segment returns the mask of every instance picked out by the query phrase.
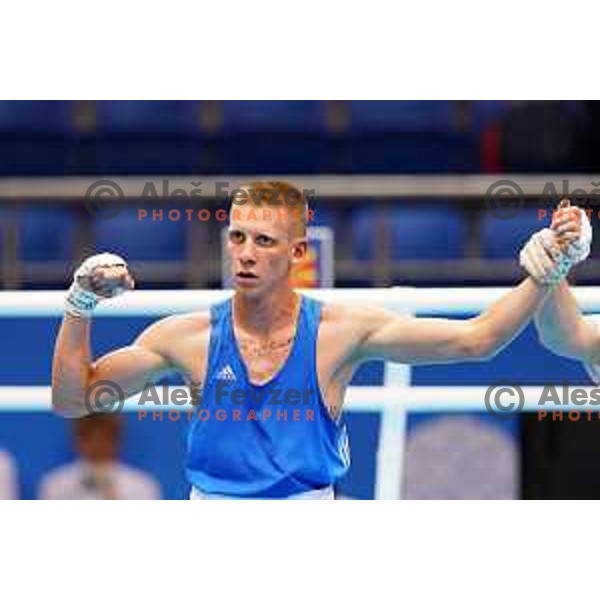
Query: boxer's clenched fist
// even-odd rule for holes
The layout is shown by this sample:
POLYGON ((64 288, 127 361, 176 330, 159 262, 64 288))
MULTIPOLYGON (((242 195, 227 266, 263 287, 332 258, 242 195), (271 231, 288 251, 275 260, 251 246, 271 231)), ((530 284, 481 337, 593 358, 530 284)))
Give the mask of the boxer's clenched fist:
POLYGON ((557 210, 551 228, 544 229, 533 235, 524 247, 520 255, 520 264, 534 279, 543 284, 550 285, 555 285, 564 279, 573 266, 586 259, 590 252, 592 237, 592 231, 588 218, 582 209, 570 206, 557 210))
POLYGON ((584 260, 590 253, 592 238, 592 229, 588 218, 584 210, 580 208, 570 206, 563 208, 559 208, 555 213, 553 217, 551 228, 556 234, 558 242, 562 246, 564 254, 575 264, 584 260))
POLYGON ((84 290, 93 292, 98 296, 102 298, 110 298, 118 295, 123 292, 134 288, 134 281, 128 270, 126 265, 117 265, 113 266, 101 266, 95 267, 89 275, 78 275, 77 282, 84 290))
POLYGON ((127 263, 119 256, 107 253, 103 253, 88 258, 77 270, 74 275, 74 279, 66 299, 66 312, 76 317, 89 317, 99 301, 117 296, 134 287, 134 281, 128 270, 127 263))

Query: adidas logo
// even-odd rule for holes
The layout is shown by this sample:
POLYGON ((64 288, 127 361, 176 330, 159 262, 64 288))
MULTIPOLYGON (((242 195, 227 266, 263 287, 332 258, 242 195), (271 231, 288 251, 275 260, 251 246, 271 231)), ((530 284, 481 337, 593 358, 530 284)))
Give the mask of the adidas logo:
POLYGON ((217 376, 217 380, 234 381, 237 379, 230 365, 227 365, 218 372, 217 376))

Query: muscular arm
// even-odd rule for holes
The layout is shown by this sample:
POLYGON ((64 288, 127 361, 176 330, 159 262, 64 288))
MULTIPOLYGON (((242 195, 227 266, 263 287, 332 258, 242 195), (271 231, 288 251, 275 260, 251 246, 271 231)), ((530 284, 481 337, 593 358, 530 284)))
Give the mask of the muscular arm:
POLYGON ((79 318, 65 315, 55 345, 52 374, 52 405, 55 410, 68 417, 81 417, 89 412, 84 401, 87 389, 97 381, 108 380, 118 385, 127 397, 141 390, 147 382, 159 377, 173 368, 164 351, 173 329, 172 319, 165 319, 147 329, 132 345, 107 354, 95 362, 92 361, 90 345, 91 319, 79 318))
POLYGON ((561 356, 580 359, 587 362, 596 363, 600 361, 600 335, 597 328, 581 314, 574 296, 569 287, 568 283, 564 282, 551 293, 535 315, 535 322, 541 343, 551 351, 561 356))
POLYGON ((95 408, 94 403, 121 400, 115 392, 115 398, 96 398, 89 386, 105 380, 117 385, 125 398, 142 390, 147 383, 153 382, 169 371, 176 370, 189 379, 186 366, 185 357, 192 355, 198 360, 203 358, 203 341, 198 335, 205 335, 209 328, 210 319, 208 313, 197 313, 168 317, 157 322, 144 331, 132 345, 107 354, 93 363, 89 341, 94 307, 105 298, 111 298, 133 288, 134 283, 124 259, 114 254, 103 253, 87 258, 76 271, 65 300, 65 314, 55 344, 52 373, 52 405, 55 410, 68 417, 82 417, 95 408), (89 391, 91 396, 86 403, 86 395, 89 391))
POLYGON ((405 363, 442 363, 459 361, 488 359, 495 355, 517 335, 531 319, 535 310, 546 296, 548 288, 540 285, 528 278, 496 302, 478 317, 464 320, 437 319, 405 317, 379 309, 362 309, 357 321, 364 327, 365 334, 359 344, 358 355, 360 360, 375 358, 405 363))

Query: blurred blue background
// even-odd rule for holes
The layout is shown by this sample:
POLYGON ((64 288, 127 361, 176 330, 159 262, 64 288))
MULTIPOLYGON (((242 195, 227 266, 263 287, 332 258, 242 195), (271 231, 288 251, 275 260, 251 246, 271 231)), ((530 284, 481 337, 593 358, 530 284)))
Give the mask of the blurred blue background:
MULTIPOLYGON (((445 175, 477 175, 577 173, 594 172, 600 163, 599 111, 597 102, 569 101, 0 101, 0 185, 20 176, 43 183, 43 176, 87 176, 90 180, 121 176, 178 176, 201 180, 203 176, 243 177, 248 176, 300 176, 413 175, 434 177, 445 175)), ((517 248, 540 225, 535 198, 529 198, 522 215, 502 222, 485 210, 484 197, 455 195, 424 197, 373 191, 372 197, 329 196, 316 189, 313 204, 317 224, 333 227, 336 243, 335 281, 339 287, 395 284, 435 285, 512 283, 519 274, 514 259, 517 248)), ((1 197, 0 257, 4 289, 62 288, 72 267, 86 256, 108 246, 126 254, 135 268, 140 267, 146 287, 219 287, 221 283, 218 229, 213 222, 137 219, 137 208, 150 208, 134 199, 112 220, 93 219, 80 202, 56 193, 48 197, 1 197), (130 230, 135 220, 135 237, 130 230)), ((166 198, 151 203, 154 209, 216 206, 213 198, 206 198, 195 205, 166 198)), ((590 261, 580 271, 581 282, 594 283, 600 280, 599 268, 590 261)))
MULTIPOLYGON (((302 176, 413 175, 434 178, 446 175, 491 175, 499 179, 515 174, 591 173, 600 171, 600 110, 597 102, 477 101, 0 101, 0 186, 14 181, 43 182, 46 178, 86 176, 91 180, 121 176, 233 176, 302 176)), ((510 220, 499 220, 486 209, 484 196, 437 195, 427 198, 391 193, 331 198, 317 190, 313 204, 317 224, 331 227, 335 235, 334 275, 337 287, 404 285, 434 286, 513 285, 522 276, 515 259, 525 239, 547 222, 540 221, 535 198, 529 198, 522 213, 510 220)), ((114 220, 93 219, 81 202, 55 195, 33 197, 0 194, 0 262, 3 290, 65 289, 74 267, 88 255, 105 249, 126 255, 141 288, 205 289, 221 287, 220 231, 213 222, 137 219, 137 209, 149 207, 130 197, 114 220)), ((530 328, 511 347, 491 362, 447 367, 420 367, 413 369, 413 385, 487 385, 502 379, 533 384, 555 382, 588 383, 579 364, 552 356, 541 348, 530 328)), ((11 451, 19 468, 19 494, 33 498, 42 473, 73 458, 68 422, 48 414, 5 412, 0 413, 0 447, 11 451)), ((186 423, 138 421, 129 414, 123 451, 126 461, 157 476, 166 498, 182 498, 187 494, 182 472, 186 423)), ((3 345, 0 385, 49 385, 52 346, 59 322, 48 318, 0 318, 0 339, 12 341, 3 345)), ((380 418, 372 414, 349 414, 354 465, 339 490, 350 497, 369 498, 374 494, 374 460, 380 418)), ((142 319, 102 319, 94 329, 95 354, 128 343, 148 322, 142 319)), ((526 477, 541 477, 552 451, 519 420, 491 426, 501 428, 520 448, 537 444, 538 469, 525 465, 526 477)), ((595 256, 578 270, 579 283, 600 283, 600 269, 595 256)), ((369 365, 357 375, 355 384, 381 385, 381 365, 369 365)), ((168 209, 185 205, 165 198, 152 204, 152 208, 168 209)), ((409 417, 410 436, 431 417, 409 417)), ((531 485, 517 481, 518 494, 531 495, 531 485)))

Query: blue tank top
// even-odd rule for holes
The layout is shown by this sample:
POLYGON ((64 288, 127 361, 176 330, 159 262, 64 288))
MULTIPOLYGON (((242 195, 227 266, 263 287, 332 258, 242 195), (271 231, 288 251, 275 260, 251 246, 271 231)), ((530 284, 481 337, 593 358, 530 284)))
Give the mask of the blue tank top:
POLYGON ((242 497, 259 497, 280 498, 329 486, 345 473, 349 465, 349 449, 345 424, 331 417, 321 396, 316 369, 316 352, 321 306, 318 301, 302 296, 294 341, 289 356, 279 372, 265 384, 257 385, 251 383, 234 334, 231 299, 211 307, 211 330, 206 378, 201 401, 190 428, 186 470, 189 482, 203 492, 242 497))

